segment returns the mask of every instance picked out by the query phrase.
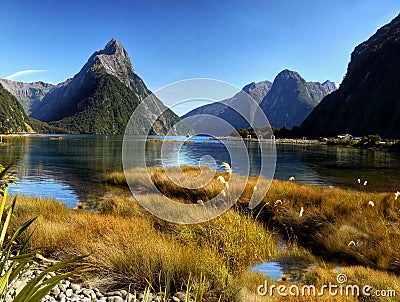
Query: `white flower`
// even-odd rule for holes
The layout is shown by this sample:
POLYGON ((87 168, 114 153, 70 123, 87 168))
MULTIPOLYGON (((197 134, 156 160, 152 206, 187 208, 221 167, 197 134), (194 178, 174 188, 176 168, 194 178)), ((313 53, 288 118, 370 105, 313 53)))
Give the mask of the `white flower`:
POLYGON ((357 179, 357 181, 360 185, 361 183, 361 179, 357 179))
POLYGON ((295 181, 295 177, 293 176, 292 175, 289 179, 289 181, 295 181))
POLYGON ((375 205, 373 201, 369 201, 368 204, 369 206, 374 207, 375 205))
POLYGON ((368 182, 366 179, 364 182, 364 186, 366 186, 368 182))
POLYGON ((230 165, 228 164, 230 163, 222 162, 221 167, 224 167, 225 169, 229 174, 230 175, 232 175, 232 170, 230 165))
POLYGON ((301 207, 299 215, 301 218, 303 215, 304 209, 305 208, 301 207))
POLYGON ((217 180, 221 182, 223 184, 227 184, 227 183, 223 177, 222 176, 218 176, 217 180))
POLYGON ((395 200, 397 200, 400 195, 400 193, 398 190, 395 194, 395 200))

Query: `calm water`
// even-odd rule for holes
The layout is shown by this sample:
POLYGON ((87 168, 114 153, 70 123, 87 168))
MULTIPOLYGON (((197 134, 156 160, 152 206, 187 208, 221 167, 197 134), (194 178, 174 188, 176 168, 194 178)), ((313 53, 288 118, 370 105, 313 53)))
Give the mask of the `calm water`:
MULTIPOLYGON (((64 140, 51 140, 47 138, 34 137, 10 140, 11 146, 0 146, 0 163, 6 164, 15 159, 19 159, 16 170, 20 178, 19 185, 11 188, 13 193, 56 198, 71 206, 75 205, 78 201, 90 201, 106 195, 108 189, 104 182, 104 175, 108 172, 122 170, 122 136, 66 135, 64 140)), ((292 176, 299 182, 310 184, 328 186, 337 186, 347 188, 358 188, 357 179, 368 180, 368 185, 363 189, 373 191, 393 191, 400 190, 400 154, 348 148, 323 146, 277 145, 277 162, 275 178, 285 180, 292 176)), ((165 143, 163 159, 160 152, 162 143, 148 143, 146 150, 147 166, 164 165, 170 166, 179 164, 198 165, 200 158, 202 164, 208 164, 214 168, 219 166, 223 161, 231 162, 227 149, 221 142, 203 138, 195 138, 195 142, 184 144, 180 149, 177 143, 165 143), (206 155, 210 155, 215 159, 215 163, 206 155)), ((237 160, 233 164, 233 171, 237 173, 245 173, 245 160, 242 161, 243 149, 239 147, 237 142, 226 142, 230 146, 237 160)), ((260 154, 256 143, 247 143, 251 166, 250 173, 258 173, 260 164, 260 154)))
POLYGON ((277 280, 284 278, 290 283, 299 283, 305 281, 305 275, 309 272, 318 268, 318 264, 311 262, 308 258, 297 256, 293 256, 295 257, 282 258, 271 261, 266 262, 252 266, 249 270, 254 271, 260 272, 266 275, 272 279, 277 280))

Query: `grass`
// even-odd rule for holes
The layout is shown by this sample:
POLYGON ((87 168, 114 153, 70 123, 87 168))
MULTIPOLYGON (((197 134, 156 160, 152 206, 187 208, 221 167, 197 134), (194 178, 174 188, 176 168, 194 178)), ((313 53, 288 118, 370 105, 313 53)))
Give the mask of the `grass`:
POLYGON ((204 278, 205 297, 210 301, 215 301, 221 296, 221 301, 230 301, 238 289, 234 287, 235 281, 246 268, 254 262, 267 260, 274 255, 275 241, 273 234, 265 229, 261 223, 256 222, 247 214, 231 210, 213 221, 193 226, 183 226, 167 224, 148 215, 133 199, 123 196, 114 196, 100 204, 100 212, 71 211, 57 201, 34 198, 20 197, 21 201, 16 210, 16 221, 23 221, 28 216, 38 216, 36 223, 36 231, 30 241, 32 248, 38 248, 44 253, 60 259, 78 254, 90 255, 87 260, 98 267, 96 275, 87 276, 89 280, 98 280, 98 285, 128 288, 130 284, 138 288, 144 288, 150 283, 156 291, 169 292, 185 290, 188 280, 191 280, 191 287, 196 288, 196 282, 204 278))
POLYGON ((300 296, 291 296, 289 289, 293 284, 289 284, 285 282, 272 283, 269 279, 266 283, 269 289, 272 284, 276 284, 274 295, 270 296, 269 290, 265 296, 261 296, 257 294, 257 284, 265 285, 265 278, 256 274, 250 274, 242 276, 241 284, 250 284, 250 286, 243 287, 238 295, 237 300, 249 302, 264 302, 287 301, 296 302, 300 301, 305 302, 310 302, 314 301, 323 302, 339 302, 343 301, 350 302, 366 301, 383 302, 393 302, 398 301, 398 295, 400 288, 400 280, 399 276, 386 272, 379 271, 359 266, 351 266, 342 268, 338 271, 333 269, 320 268, 312 272, 307 275, 308 280, 303 284, 296 284, 300 292, 300 296), (336 295, 331 295, 327 289, 325 289, 322 296, 318 296, 322 286, 330 284, 338 286, 338 290, 336 295), (351 289, 346 296, 346 285, 356 285, 360 290, 360 297, 351 294, 351 289), (336 278, 340 274, 345 274, 347 277, 347 282, 343 284, 343 294, 340 294, 340 288, 336 278), (301 292, 303 285, 314 285, 316 290, 316 297, 312 291, 310 296, 306 291, 304 296, 301 292), (398 294, 390 297, 387 291, 385 297, 380 297, 376 296, 376 290, 382 291, 393 290, 398 294), (285 286, 287 297, 278 296, 276 287, 280 285, 285 286), (362 295, 363 286, 371 286, 370 294, 375 296, 368 296, 362 295))
MULTIPOLYGON (((202 287, 206 301, 217 301, 221 296, 221 301, 280 301, 279 297, 259 297, 256 293, 257 286, 263 283, 265 276, 245 271, 250 265, 279 256, 275 246, 276 236, 271 230, 278 230, 288 239, 290 250, 284 253, 301 254, 320 261, 335 261, 346 266, 341 269, 355 282, 367 282, 377 288, 384 286, 397 289, 400 283, 395 273, 400 273, 400 253, 397 248, 400 244, 400 200, 395 200, 395 193, 369 193, 358 190, 331 189, 299 184, 293 181, 270 181, 265 179, 237 177, 226 172, 216 172, 204 167, 185 167, 165 169, 161 168, 137 169, 132 173, 127 173, 131 185, 137 188, 137 193, 150 199, 155 197, 149 194, 151 180, 166 195, 179 202, 191 203, 206 202, 214 197, 223 189, 227 190, 227 198, 234 194, 241 196, 234 207, 216 219, 205 223, 188 226, 170 224, 151 216, 132 198, 122 195, 112 195, 100 203, 96 212, 72 211, 56 201, 21 197, 22 201, 16 211, 16 220, 23 221, 28 217, 37 216, 37 230, 31 240, 31 245, 54 257, 63 258, 74 255, 90 254, 89 260, 98 267, 97 273, 87 278, 107 286, 128 288, 130 284, 142 289, 151 284, 154 291, 163 292, 185 291, 189 286, 193 292, 202 287), (253 192, 258 193, 258 187, 271 185, 270 190, 256 209, 248 210, 248 204, 253 192), (207 185, 196 189, 183 188, 179 184, 184 182, 189 187, 197 184, 200 173, 211 181, 207 185), (217 178, 221 176, 230 183, 229 191, 217 178), (175 185, 169 178, 176 179, 175 185), (239 190, 240 185, 244 186, 244 190, 239 190)), ((329 280, 334 282, 338 272, 327 268, 323 267, 307 276, 312 284, 320 285, 329 280)), ((107 183, 127 187, 124 173, 115 172, 107 175, 107 183)), ((331 297, 326 295, 317 301, 358 301, 354 298, 331 297)), ((287 298, 285 301, 315 301, 311 298, 287 298)))
MULTIPOLYGON (((337 188, 327 188, 300 184, 292 181, 282 181, 274 180, 262 203, 253 211, 248 213, 260 221, 267 227, 277 227, 290 242, 295 242, 328 260, 336 260, 349 265, 358 264, 378 269, 400 273, 400 252, 397 248, 400 244, 400 198, 396 201, 394 193, 364 193, 362 183, 359 190, 345 190, 337 188), (303 215, 299 216, 302 207, 303 215)), ((228 173, 216 172, 208 185, 196 190, 186 189, 179 185, 171 182, 167 175, 179 172, 178 168, 165 169, 161 168, 150 168, 149 173, 156 186, 166 195, 178 201, 195 202, 199 199, 206 201, 214 197, 224 188, 217 178, 222 175, 228 181, 228 173)), ((231 194, 238 187, 240 182, 245 183, 245 188, 237 202, 236 209, 246 210, 255 186, 269 185, 266 179, 257 184, 258 179, 253 177, 248 178, 240 177, 230 187, 231 194)), ((200 174, 200 167, 184 167, 182 169, 184 173, 192 178, 200 174)), ((137 184, 144 192, 149 182, 142 181, 141 177, 137 176, 137 184)), ((114 173, 108 177, 108 182, 112 184, 118 173, 114 173)), ((140 171, 137 175, 148 172, 140 171)))

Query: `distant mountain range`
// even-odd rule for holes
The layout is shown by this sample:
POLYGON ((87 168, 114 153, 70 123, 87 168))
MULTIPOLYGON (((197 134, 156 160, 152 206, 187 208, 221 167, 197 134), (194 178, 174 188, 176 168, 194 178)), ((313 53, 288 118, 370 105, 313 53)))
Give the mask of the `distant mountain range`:
POLYGON ((60 129, 43 122, 39 121, 27 116, 22 106, 18 101, 15 96, 5 89, 0 82, 0 133, 7 133, 30 132, 36 131, 39 132, 57 132, 64 131, 64 129, 60 129))
POLYGON ((34 102, 41 101, 47 93, 51 90, 57 86, 42 82, 26 83, 13 81, 4 79, 0 79, 0 83, 5 89, 13 94, 19 101, 23 107, 23 108, 28 115, 31 113, 31 107, 34 102))
MULTIPOLYGON (((28 84, 4 80, 0 82, 24 105, 26 112, 29 112, 31 117, 46 122, 55 127, 67 129, 72 132, 85 133, 123 134, 129 119, 135 108, 151 93, 139 76, 135 73, 128 55, 126 51, 118 41, 112 39, 103 50, 94 53, 78 74, 62 83, 54 86, 40 82, 28 84)), ((133 126, 135 133, 140 133, 145 127, 146 122, 150 120, 156 121, 150 133, 159 135, 166 134, 171 128, 173 134, 188 134, 193 130, 182 122, 175 128, 171 127, 180 121, 179 117, 165 106, 156 98, 149 98, 142 116, 138 117, 138 122, 133 126)))
MULTIPOLYGON (((194 109, 183 116, 189 125, 181 123, 173 133, 185 134, 192 133, 192 126, 197 133, 212 133, 216 135, 228 135, 236 128, 248 128, 250 124, 262 127, 259 117, 260 109, 267 116, 272 126, 290 128, 300 125, 299 135, 308 137, 335 136, 340 133, 348 133, 358 136, 369 134, 379 134, 385 137, 400 138, 400 14, 392 21, 378 30, 371 38, 357 46, 352 53, 346 76, 340 86, 329 81, 323 83, 307 82, 295 71, 284 70, 278 74, 272 83, 267 81, 246 85, 241 92, 230 98, 194 109), (226 127, 214 123, 216 118, 225 121, 226 127)), ((0 130, 7 126, 7 131, 56 131, 62 128, 76 133, 94 133, 123 134, 130 115, 139 104, 151 93, 133 68, 129 56, 121 44, 113 39, 100 51, 94 53, 80 71, 71 79, 57 85, 52 85, 41 82, 31 83, 23 83, 0 79, 0 130)), ((133 128, 139 132, 145 128, 146 123, 165 110, 152 129, 152 134, 164 134, 182 119, 165 107, 160 100, 153 98, 148 104, 133 128)))
POLYGON ((299 126, 313 109, 322 99, 326 95, 336 90, 336 86, 334 82, 327 81, 322 84, 317 82, 307 82, 296 72, 288 70, 284 70, 276 76, 273 83, 266 81, 250 84, 245 86, 240 93, 231 98, 218 102, 202 106, 193 110, 182 116, 197 132, 206 132, 211 130, 219 135, 227 135, 231 133, 231 129, 227 127, 221 128, 220 123, 218 123, 220 129, 215 130, 215 126, 212 122, 216 116, 224 120, 235 128, 247 128, 251 125, 246 121, 250 121, 254 126, 265 126, 265 124, 258 124, 258 119, 255 113, 258 104, 267 117, 271 125, 278 128, 284 127, 289 129, 295 126, 299 126), (243 92, 246 92, 255 102, 250 102, 243 92))
POLYGON ((378 134, 384 137, 395 138, 400 138, 400 14, 395 19, 381 28, 370 38, 356 47, 352 54, 346 75, 338 90, 325 97, 304 122, 301 126, 301 132, 305 135, 312 137, 328 136, 335 136, 340 133, 347 133, 358 136, 373 134, 378 134))
POLYGON ((196 133, 219 135, 229 135, 234 129, 243 128, 248 128, 254 121, 255 112, 262 100, 271 88, 272 83, 266 81, 256 83, 251 83, 247 85, 238 93, 233 97, 217 102, 199 107, 182 116, 185 121, 193 127, 196 133), (223 123, 216 118, 220 118, 228 123, 223 123))

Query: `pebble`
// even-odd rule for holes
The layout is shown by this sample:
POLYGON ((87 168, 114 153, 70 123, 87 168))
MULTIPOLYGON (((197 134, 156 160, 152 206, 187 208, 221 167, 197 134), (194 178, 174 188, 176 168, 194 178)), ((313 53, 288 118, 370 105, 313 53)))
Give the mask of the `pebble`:
MULTIPOLYGON (((140 293, 133 294, 124 289, 105 292, 101 292, 98 288, 94 288, 74 283, 68 280, 62 280, 59 284, 53 287, 49 293, 40 302, 151 302, 173 301, 180 302, 185 301, 186 294, 183 292, 178 292, 167 299, 161 296, 150 294, 148 300, 144 301, 144 294, 139 292, 140 293)), ((43 272, 40 270, 36 269, 34 270, 30 270, 20 276, 17 280, 10 284, 10 289, 5 301, 12 301, 12 295, 18 287, 20 289, 24 286, 32 279, 33 279, 43 272)), ((53 272, 44 277, 48 280, 57 275, 53 272)))
POLYGON ((67 297, 71 297, 73 293, 73 290, 69 288, 66 290, 66 295, 67 297))
POLYGON ((182 292, 176 292, 173 296, 174 301, 178 302, 182 302, 185 301, 186 297, 186 293, 182 292), (174 299, 175 298, 177 299, 174 299))
POLYGON ((74 291, 76 292, 76 291, 81 289, 81 286, 78 284, 70 284, 70 288, 74 291))

